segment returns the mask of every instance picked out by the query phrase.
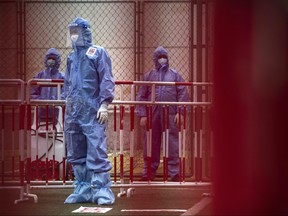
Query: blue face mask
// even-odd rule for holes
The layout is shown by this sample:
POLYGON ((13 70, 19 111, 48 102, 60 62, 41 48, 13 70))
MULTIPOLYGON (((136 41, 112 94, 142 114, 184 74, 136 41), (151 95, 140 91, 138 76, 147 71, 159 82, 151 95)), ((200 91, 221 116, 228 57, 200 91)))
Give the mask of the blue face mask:
POLYGON ((56 63, 57 62, 53 59, 48 59, 47 62, 48 67, 53 67, 56 63))

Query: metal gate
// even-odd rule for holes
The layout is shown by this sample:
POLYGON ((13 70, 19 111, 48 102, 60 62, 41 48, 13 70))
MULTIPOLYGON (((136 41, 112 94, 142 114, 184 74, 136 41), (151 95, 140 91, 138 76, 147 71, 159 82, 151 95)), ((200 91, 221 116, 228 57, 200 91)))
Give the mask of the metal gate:
MULTIPOLYGON (((187 82, 211 82, 210 53, 212 46, 210 34, 211 24, 210 20, 211 12, 211 2, 207 0, 177 1, 173 0, 147 1, 142 0, 120 1, 96 1, 92 0, 80 1, 37 0, 33 1, 25 0, 9 0, 0 2, 1 39, 0 44, 0 79, 13 79, 17 78, 27 81, 44 68, 44 53, 51 47, 55 47, 60 51, 62 59, 60 70, 65 72, 66 58, 71 49, 66 47, 66 40, 67 26, 76 16, 81 16, 89 20, 92 30, 93 42, 106 48, 112 60, 112 70, 116 80, 141 80, 144 73, 153 67, 152 56, 153 51, 158 45, 162 45, 169 50, 170 67, 177 69, 187 82)), ((190 132, 187 138, 188 148, 191 153, 189 162, 187 166, 187 175, 195 178, 195 168, 199 169, 193 159, 196 150, 194 146, 204 134, 200 134, 201 129, 209 126, 209 116, 204 109, 194 109, 197 119, 191 114, 188 118, 189 123, 186 130, 190 132), (207 120, 203 120, 202 115, 207 117, 207 120)), ((198 102, 211 100, 212 95, 205 86, 189 87, 190 101, 198 102)), ((7 99, 15 97, 18 93, 13 90, 8 93, 0 87, 0 98, 7 99)), ((210 166, 197 178, 203 180, 210 179, 210 166)), ((129 99, 129 86, 122 86, 123 94, 123 100, 129 99)), ((135 135, 141 141, 142 135, 136 118, 135 135)), ((210 154, 211 143, 207 142, 204 152, 210 154)), ((115 100, 120 100, 120 89, 116 88, 115 100)), ((141 158, 141 142, 137 148, 141 158)), ((109 145, 109 153, 114 151, 109 145)), ((29 92, 25 91, 26 97, 29 92)))

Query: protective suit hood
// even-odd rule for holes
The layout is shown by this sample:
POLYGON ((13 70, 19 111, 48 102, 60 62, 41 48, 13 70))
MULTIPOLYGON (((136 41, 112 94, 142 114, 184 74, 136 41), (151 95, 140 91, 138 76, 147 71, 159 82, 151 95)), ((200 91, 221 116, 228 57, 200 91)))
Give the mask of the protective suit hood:
POLYGON ((168 69, 169 65, 168 51, 164 48, 164 47, 160 46, 156 48, 153 54, 153 61, 156 69, 159 70, 162 66, 158 61, 159 56, 166 56, 168 61, 167 62, 165 66, 165 70, 166 68, 165 72, 168 69))
POLYGON ((51 58, 55 60, 55 64, 52 68, 51 72, 57 72, 60 66, 61 62, 61 56, 57 49, 55 48, 50 48, 46 53, 44 59, 44 63, 46 68, 48 69, 49 67, 47 63, 47 60, 51 58))
MULTIPOLYGON (((79 17, 77 17, 68 25, 68 29, 69 31, 73 28, 75 27, 80 29, 79 36, 80 40, 82 40, 82 45, 81 46, 76 44, 76 46, 77 48, 82 46, 87 48, 88 47, 92 46, 92 33, 90 27, 90 23, 89 25, 88 21, 83 18, 79 17)), ((74 48, 74 45, 73 46, 74 48)))

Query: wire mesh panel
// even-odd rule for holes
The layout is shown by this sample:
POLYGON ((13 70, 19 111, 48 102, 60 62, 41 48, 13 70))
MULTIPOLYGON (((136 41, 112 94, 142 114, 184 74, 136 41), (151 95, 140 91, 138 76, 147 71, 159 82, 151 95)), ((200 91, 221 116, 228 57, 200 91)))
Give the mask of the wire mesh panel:
POLYGON ((190 9, 191 5, 190 1, 180 1, 168 2, 150 1, 148 2, 144 2, 143 11, 143 61, 144 63, 143 72, 146 72, 154 68, 154 64, 152 60, 153 52, 157 46, 164 46, 168 51, 170 67, 177 69, 182 75, 185 80, 189 82, 191 73, 190 68, 191 65, 189 52, 190 48, 190 9))
MULTIPOLYGON (((1 69, 0 78, 23 78, 25 82, 30 79, 40 71, 44 69, 44 56, 49 48, 54 47, 59 50, 62 60, 60 71, 65 72, 67 55, 73 50, 66 46, 67 38, 67 26, 75 18, 80 16, 88 20, 91 25, 93 44, 105 47, 112 60, 112 70, 115 80, 141 80, 144 73, 154 68, 152 57, 154 49, 162 44, 168 51, 170 67, 176 69, 183 77, 185 81, 209 82, 211 78, 209 64, 208 35, 208 29, 209 21, 207 17, 210 12, 207 6, 209 2, 204 0, 184 1, 167 0, 155 1, 134 0, 126 1, 108 1, 101 0, 97 1, 91 0, 84 1, 80 0, 71 1, 51 0, 9 0, 0 2, 0 31, 0 63, 1 69)), ((187 124, 187 131, 191 132, 187 138, 187 157, 190 161, 187 165, 187 171, 193 173, 194 136, 195 126, 194 118, 195 110, 191 107, 187 124)), ((190 101, 210 101, 211 97, 206 87, 201 86, 194 89, 189 86, 190 101)), ((130 85, 122 85, 121 96, 119 84, 115 89, 115 100, 130 100, 130 85)), ((143 136, 139 127, 139 119, 135 118, 135 124, 136 136, 139 141, 135 147, 139 155, 139 164, 142 159, 142 148, 143 136)), ((124 120, 125 148, 129 146, 129 107, 125 106, 124 120)), ((109 154, 113 151, 113 142, 118 139, 118 135, 114 137, 109 135, 109 154)), ((0 91, 0 97, 10 97, 11 93, 0 91)), ((108 133, 113 132, 113 125, 109 124, 108 133)))
MULTIPOLYGON (((18 66, 17 55, 17 23, 17 2, 0 2, 0 24, 1 22, 0 29, 0 69, 0 79, 8 79, 17 78, 17 70, 18 66)), ((1 88, 0 91, 0 99, 9 99, 17 97, 17 91, 9 90, 1 88), (9 94, 6 93, 9 92, 9 94)))
MULTIPOLYGON (((44 67, 44 55, 47 50, 52 47, 56 47, 62 55, 62 63, 59 70, 65 71, 67 55, 73 50, 66 46, 67 34, 67 27, 70 22, 77 17, 80 16, 88 20, 91 26, 93 40, 92 43, 106 48, 112 60, 112 70, 115 80, 133 80, 135 72, 134 66, 135 58, 135 2, 124 2, 119 1, 115 2, 30 2, 26 2, 25 7, 26 50, 26 68, 27 78, 30 79, 44 67)), ((116 98, 120 98, 116 88, 116 98)))

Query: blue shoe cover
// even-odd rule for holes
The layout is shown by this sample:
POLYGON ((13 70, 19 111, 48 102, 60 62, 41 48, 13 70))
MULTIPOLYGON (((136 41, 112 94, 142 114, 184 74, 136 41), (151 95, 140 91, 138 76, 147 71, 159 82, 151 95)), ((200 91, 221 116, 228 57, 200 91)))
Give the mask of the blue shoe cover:
POLYGON ((64 202, 64 204, 75 203, 80 203, 91 202, 92 198, 91 190, 91 186, 90 183, 84 182, 75 181, 75 183, 72 183, 76 185, 75 189, 74 187, 74 192, 68 196, 64 202))
POLYGON ((91 180, 93 199, 92 197, 92 202, 97 204, 100 205, 109 205, 114 204, 115 200, 115 198, 114 194, 110 188, 111 183, 110 180, 110 173, 108 172, 105 172, 101 173, 94 173, 92 177, 92 182, 91 180))
POLYGON ((75 185, 74 192, 70 195, 68 196, 64 202, 64 204, 73 203, 79 203, 92 202, 92 193, 90 181, 91 181, 92 173, 93 172, 87 172, 86 165, 74 165, 73 167, 75 178, 76 176, 76 181, 72 184, 75 185))

